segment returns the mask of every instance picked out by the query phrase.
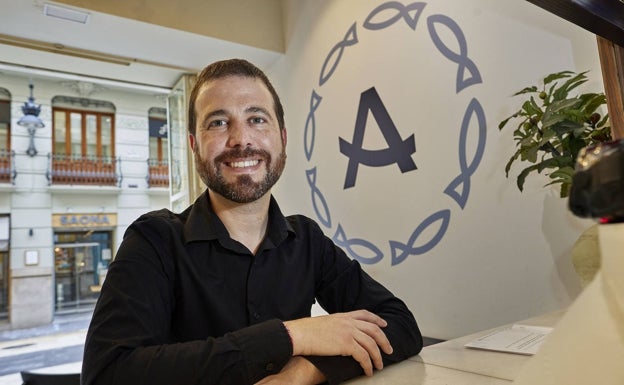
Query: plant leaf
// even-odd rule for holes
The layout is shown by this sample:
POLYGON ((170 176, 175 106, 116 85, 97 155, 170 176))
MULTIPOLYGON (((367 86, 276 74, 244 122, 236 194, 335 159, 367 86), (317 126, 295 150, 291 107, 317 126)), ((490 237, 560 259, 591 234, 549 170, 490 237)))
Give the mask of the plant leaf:
POLYGON ((537 92, 538 90, 539 89, 535 86, 529 86, 531 87, 526 87, 523 89, 513 94, 513 96, 515 96, 523 94, 537 92))
POLYGON ((570 120, 568 120, 564 117, 561 117, 566 120, 564 120, 557 122, 550 127, 555 133, 556 131, 557 136, 562 137, 566 134, 573 132, 578 129, 584 127, 584 125, 570 120))
POLYGON ((521 151, 518 149, 507 162, 505 168, 505 174, 507 178, 509 177, 509 173, 511 166, 518 157, 519 156, 521 151))
POLYGON ((526 177, 532 172, 537 170, 537 165, 533 165, 526 168, 521 171, 517 178, 517 186, 521 192, 522 190, 523 192, 523 188, 525 181, 526 177))
POLYGON ((532 116, 537 114, 542 115, 543 113, 542 111, 535 101, 533 97, 531 97, 530 100, 524 102, 522 106, 522 110, 526 112, 528 116, 532 116))
POLYGON ((499 130, 500 130, 507 124, 509 120, 517 116, 516 115, 515 113, 514 115, 512 115, 500 122, 498 126, 499 130))
POLYGON ((540 173, 546 169, 558 168, 559 169, 573 166, 574 163, 569 156, 557 156, 545 160, 535 165, 537 166, 536 170, 540 173))
POLYGON ((555 73, 548 75, 544 78, 544 85, 546 85, 550 83, 555 80, 561 79, 562 78, 566 78, 574 74, 574 72, 567 70, 569 71, 563 71, 555 73))
POLYGON ((553 93, 553 98, 556 100, 561 100, 565 99, 571 90, 579 86, 587 81, 585 74, 587 71, 578 74, 569 79, 553 93))
POLYGON ((590 115, 598 109, 601 105, 606 104, 606 96, 603 94, 589 93, 591 94, 581 94, 578 98, 582 100, 581 107, 586 115, 590 115))
POLYGON ((560 196, 564 197, 568 195, 578 152, 584 147, 606 141, 611 140, 611 130, 607 112, 599 118, 591 115, 597 113, 601 114, 600 107, 606 103, 605 93, 585 93, 578 96, 569 96, 572 92, 587 81, 586 75, 588 71, 577 73, 570 71, 562 71, 547 75, 543 80, 542 92, 538 86, 526 87, 513 95, 527 94, 521 104, 521 109, 515 114, 499 122, 499 130, 508 124, 512 118, 518 118, 519 123, 513 132, 513 139, 516 145, 516 150, 505 166, 505 174, 508 178, 512 164, 516 161, 531 163, 528 167, 522 169, 517 177, 517 186, 522 192, 527 177, 536 170, 539 175, 546 170, 550 181, 548 185, 561 184, 560 196), (539 99, 534 94, 539 93, 539 99))

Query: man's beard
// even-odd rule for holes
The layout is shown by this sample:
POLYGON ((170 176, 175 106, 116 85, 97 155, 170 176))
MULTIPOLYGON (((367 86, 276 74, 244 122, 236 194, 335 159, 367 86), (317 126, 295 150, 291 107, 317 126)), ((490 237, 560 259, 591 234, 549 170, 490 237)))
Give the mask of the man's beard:
POLYGON ((239 203, 249 203, 255 201, 265 195, 279 179, 284 169, 286 156, 284 147, 274 163, 271 156, 266 150, 256 150, 248 148, 242 150, 237 148, 223 153, 216 157, 213 162, 201 159, 197 147, 194 152, 196 167, 198 173, 200 177, 210 190, 232 201, 239 203), (252 157, 253 156, 259 156, 267 169, 264 179, 259 182, 254 182, 251 176, 247 175, 238 176, 234 182, 226 182, 223 176, 221 169, 218 165, 223 163, 224 160, 231 159, 252 157))

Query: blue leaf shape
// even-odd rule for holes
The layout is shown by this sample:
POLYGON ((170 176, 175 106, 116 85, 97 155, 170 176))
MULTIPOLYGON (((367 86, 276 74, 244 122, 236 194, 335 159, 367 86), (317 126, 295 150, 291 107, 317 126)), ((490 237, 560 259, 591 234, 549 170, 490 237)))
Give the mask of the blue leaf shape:
POLYGON ((325 227, 331 228, 331 217, 329 209, 326 201, 322 193, 316 185, 317 170, 315 166, 313 169, 306 170, 306 175, 309 185, 311 189, 311 197, 314 209, 319 220, 325 227))
POLYGON ((421 222, 413 232, 406 244, 397 241, 389 240, 391 251, 391 265, 396 265, 401 263, 410 255, 418 255, 423 254, 429 251, 438 244, 446 232, 450 221, 450 210, 446 209, 437 212, 431 215, 421 222), (438 230, 429 241, 425 241, 421 246, 414 246, 414 245, 425 229, 440 221, 438 230))
POLYGON ((485 114, 481 105, 477 99, 473 98, 470 102, 466 110, 462 121, 460 134, 459 147, 460 172, 458 176, 453 179, 443 192, 454 200, 463 210, 469 197, 471 177, 478 167, 482 159, 485 147, 487 131, 485 114), (467 162, 467 141, 468 133, 472 116, 476 116, 478 127, 478 139, 476 151, 469 166, 467 162), (461 187, 461 191, 457 190, 461 187))
POLYGON ((315 140, 316 127, 315 122, 315 112, 320 104, 322 97, 313 90, 310 100, 310 110, 306 122, 304 132, 304 147, 306 158, 310 162, 313 151, 315 140))
POLYGON ((467 54, 467 43, 464 35, 458 24, 448 16, 439 14, 430 16, 427 18, 429 32, 434 44, 443 55, 450 60, 458 64, 456 79, 456 94, 470 86, 476 84, 481 83, 482 79, 479 71, 477 67, 467 54), (459 45, 460 52, 458 53, 452 51, 442 40, 437 31, 437 25, 442 25, 447 27, 454 35, 459 45), (464 78, 467 70, 469 76, 464 78))
POLYGON ((406 21, 407 25, 413 30, 415 30, 420 16, 426 4, 423 2, 416 2, 406 5, 404 5, 397 1, 392 1, 381 4, 377 7, 368 15, 363 24, 364 28, 371 30, 380 30, 390 26, 402 18, 406 21), (376 22, 372 20, 386 10, 394 10, 397 12, 386 19, 376 22), (410 15, 410 11, 416 11, 413 16, 410 15))
POLYGON ((332 75, 339 63, 345 48, 354 45, 358 43, 356 27, 356 23, 353 23, 347 32, 343 40, 335 45, 330 51, 323 64, 320 75, 319 86, 322 86, 332 75))
POLYGON ((339 246, 345 249, 348 254, 354 259, 364 264, 374 264, 379 262, 383 257, 382 251, 372 243, 366 240, 359 238, 354 238, 348 239, 344 231, 343 227, 339 224, 332 240, 339 246), (373 256, 369 257, 364 256, 356 252, 353 248, 353 246, 360 246, 372 252, 373 256))

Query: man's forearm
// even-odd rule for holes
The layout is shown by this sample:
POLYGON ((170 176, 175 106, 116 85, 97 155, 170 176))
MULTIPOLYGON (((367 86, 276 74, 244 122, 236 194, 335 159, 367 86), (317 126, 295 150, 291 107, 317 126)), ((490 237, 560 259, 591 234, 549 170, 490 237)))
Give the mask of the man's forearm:
POLYGON ((305 358, 300 356, 295 356, 290 360, 278 374, 269 376, 258 382, 254 385, 315 385, 323 383, 327 380, 318 368, 305 358))

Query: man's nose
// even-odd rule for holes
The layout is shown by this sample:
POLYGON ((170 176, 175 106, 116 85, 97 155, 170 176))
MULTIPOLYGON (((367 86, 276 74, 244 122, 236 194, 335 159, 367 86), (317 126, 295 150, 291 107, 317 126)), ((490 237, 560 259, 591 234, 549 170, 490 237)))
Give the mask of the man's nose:
POLYGON ((231 121, 230 126, 228 132, 228 147, 238 147, 236 146, 244 147, 251 146, 252 139, 251 130, 244 122, 236 121, 231 121))

